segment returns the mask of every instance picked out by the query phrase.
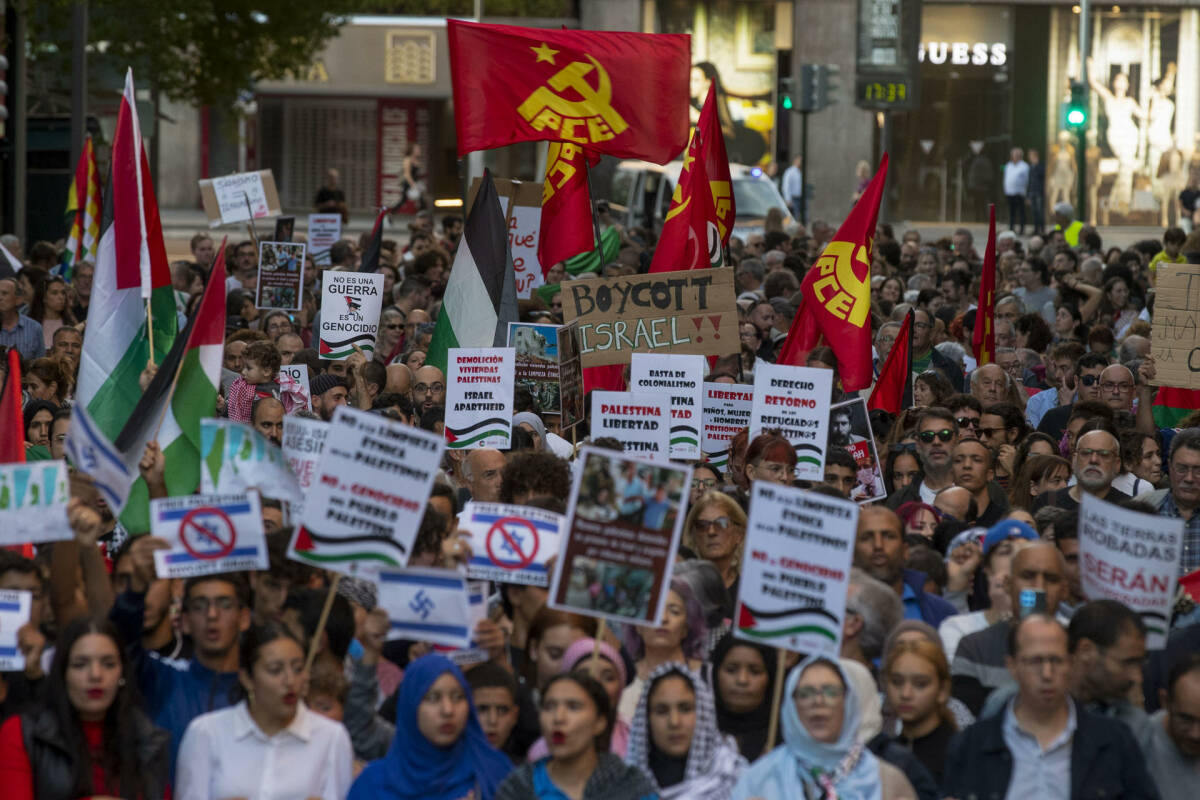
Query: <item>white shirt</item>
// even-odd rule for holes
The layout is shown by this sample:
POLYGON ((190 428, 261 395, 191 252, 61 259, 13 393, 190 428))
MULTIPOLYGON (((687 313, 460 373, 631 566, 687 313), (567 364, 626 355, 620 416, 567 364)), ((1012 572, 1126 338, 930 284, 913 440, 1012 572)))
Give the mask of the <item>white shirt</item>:
POLYGON ((782 179, 782 193, 786 201, 791 202, 799 199, 803 191, 803 177, 802 170, 793 164, 785 170, 782 179))
POLYGON ((1004 195, 1025 195, 1028 187, 1029 173, 1029 165, 1022 160, 1015 163, 1010 161, 1005 164, 1003 176, 1004 195))
POLYGON ((958 645, 963 637, 987 628, 988 624, 984 610, 946 617, 940 625, 938 631, 948 663, 952 663, 958 645))
POLYGON ((244 701, 235 706, 199 716, 190 723, 183 737, 177 760, 176 800, 222 800, 239 797, 255 800, 292 800, 319 797, 323 800, 345 800, 351 786, 353 754, 349 735, 343 726, 309 711, 300 701, 294 720, 287 728, 269 737, 257 727, 244 701))

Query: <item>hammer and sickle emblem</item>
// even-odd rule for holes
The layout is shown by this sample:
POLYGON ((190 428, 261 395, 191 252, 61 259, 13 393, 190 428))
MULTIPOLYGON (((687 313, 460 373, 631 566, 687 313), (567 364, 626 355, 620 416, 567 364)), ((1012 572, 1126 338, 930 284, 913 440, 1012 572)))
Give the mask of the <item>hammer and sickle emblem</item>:
POLYGON ((816 296, 832 311, 857 327, 862 327, 866 322, 869 312, 869 287, 866 280, 860 280, 854 272, 855 259, 867 268, 863 273, 869 275, 869 261, 866 248, 846 241, 832 241, 826 247, 816 264, 820 276, 813 286, 816 296), (827 288, 834 289, 831 297, 824 297, 822 291, 827 288))
POLYGON ((605 69, 591 56, 587 55, 588 63, 578 61, 569 63, 548 80, 548 85, 540 86, 518 107, 518 111, 524 119, 540 130, 545 127, 564 127, 561 120, 599 117, 611 131, 612 135, 620 134, 628 128, 628 124, 611 105, 612 89, 610 79, 605 69), (567 90, 573 90, 580 98, 574 101, 560 95, 567 90), (594 68, 597 75, 597 85, 594 89, 587 78, 594 68))

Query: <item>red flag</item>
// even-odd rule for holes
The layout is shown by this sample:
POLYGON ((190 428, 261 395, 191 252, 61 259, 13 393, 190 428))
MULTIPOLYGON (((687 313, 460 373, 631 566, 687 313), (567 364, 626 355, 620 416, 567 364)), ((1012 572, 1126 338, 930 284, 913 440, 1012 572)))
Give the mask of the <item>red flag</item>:
POLYGON ((904 320, 886 359, 867 403, 869 410, 881 409, 895 414, 912 405, 912 341, 910 333, 915 313, 910 309, 904 320))
POLYGON ((722 264, 723 245, 728 241, 735 214, 728 163, 725 153, 723 137, 717 115, 714 83, 710 88, 683 161, 683 165, 649 272, 655 272, 716 267, 722 264))
POLYGON ((994 303, 996 268, 996 245, 995 208, 994 204, 989 204, 989 232, 982 271, 972 343, 974 354, 979 368, 995 361, 995 307, 994 303))
POLYGON ((803 305, 793 322, 777 360, 779 364, 802 365, 822 335, 832 348, 837 358, 841 381, 846 392, 858 391, 869 386, 873 376, 870 313, 870 273, 874 235, 887 172, 888 158, 886 152, 875 175, 848 216, 805 277, 801 287, 803 305))
POLYGON ((9 349, 7 357, 7 372, 0 398, 0 463, 20 463, 25 461, 25 438, 22 411, 22 399, 20 358, 16 349, 9 349))
POLYGON ((665 163, 681 153, 687 142, 691 39, 688 35, 554 30, 448 21, 448 31, 458 155, 526 141, 559 141, 579 144, 596 153, 665 163))
POLYGON ((596 248, 591 203, 587 179, 587 162, 596 163, 599 157, 590 158, 578 144, 552 142, 549 147, 543 191, 538 256, 544 276, 554 264, 596 248))

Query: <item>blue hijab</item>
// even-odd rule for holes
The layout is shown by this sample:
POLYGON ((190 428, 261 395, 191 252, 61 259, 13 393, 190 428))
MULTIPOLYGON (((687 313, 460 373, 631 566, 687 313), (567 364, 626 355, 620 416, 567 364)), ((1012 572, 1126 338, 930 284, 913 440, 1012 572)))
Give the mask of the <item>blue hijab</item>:
POLYGON ((395 735, 386 756, 369 764, 354 783, 347 800, 428 798, 432 800, 459 800, 475 789, 478 800, 491 800, 500 784, 513 769, 510 759, 490 745, 479 723, 468 686, 460 669, 450 659, 438 654, 430 654, 411 662, 405 673, 398 696, 395 735), (420 732, 417 723, 418 706, 435 681, 447 673, 452 674, 467 695, 470 709, 465 730, 452 746, 445 748, 435 746, 420 732))

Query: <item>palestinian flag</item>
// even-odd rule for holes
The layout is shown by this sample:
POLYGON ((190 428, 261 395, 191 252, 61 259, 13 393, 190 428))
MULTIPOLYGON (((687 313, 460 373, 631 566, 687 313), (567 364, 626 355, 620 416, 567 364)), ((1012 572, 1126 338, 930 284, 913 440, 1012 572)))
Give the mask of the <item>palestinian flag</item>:
POLYGON ((81 261, 93 259, 100 230, 101 195, 99 179, 92 139, 89 134, 85 140, 84 147, 77 165, 68 196, 67 214, 71 221, 66 247, 62 253, 61 265, 55 270, 68 281, 72 280, 75 268, 81 261))
POLYGON ((459 347, 502 347, 506 345, 508 323, 518 321, 515 278, 504 215, 490 172, 486 171, 466 220, 463 234, 445 291, 442 304, 425 362, 446 372, 449 349, 459 347))
POLYGON ((835 647, 839 641, 841 623, 832 613, 821 607, 799 607, 780 610, 755 610, 739 600, 737 610, 737 632, 741 637, 759 641, 770 646, 778 646, 797 636, 805 635, 827 639, 835 647))
POLYGON ((1156 393, 1153 405, 1153 417, 1156 427, 1163 428, 1176 428, 1182 420, 1200 407, 1200 390, 1190 390, 1176 387, 1160 386, 1156 393))
POLYGON ((155 363, 161 363, 177 336, 177 312, 158 210, 138 123, 132 71, 128 71, 112 143, 110 178, 105 194, 99 243, 96 249, 94 280, 76 390, 76 405, 86 408, 92 420, 108 440, 116 440, 142 394, 138 379, 153 353, 155 363), (153 345, 151 349, 148 308, 153 321, 153 345))
MULTIPOLYGON (((225 322, 225 242, 219 250, 198 309, 166 357, 114 444, 126 462, 139 459, 147 443, 157 439, 165 458, 165 480, 169 497, 195 493, 201 484, 201 419, 214 416, 222 365, 225 322)), ((149 495, 144 481, 139 475, 133 483, 119 519, 131 534, 149 532, 149 495)))
MULTIPOLYGON (((369 243, 362 256, 359 271, 365 273, 374 273, 378 270, 382 246, 383 221, 389 209, 385 206, 378 213, 369 243)), ((386 301, 390 303, 390 297, 386 301)))

